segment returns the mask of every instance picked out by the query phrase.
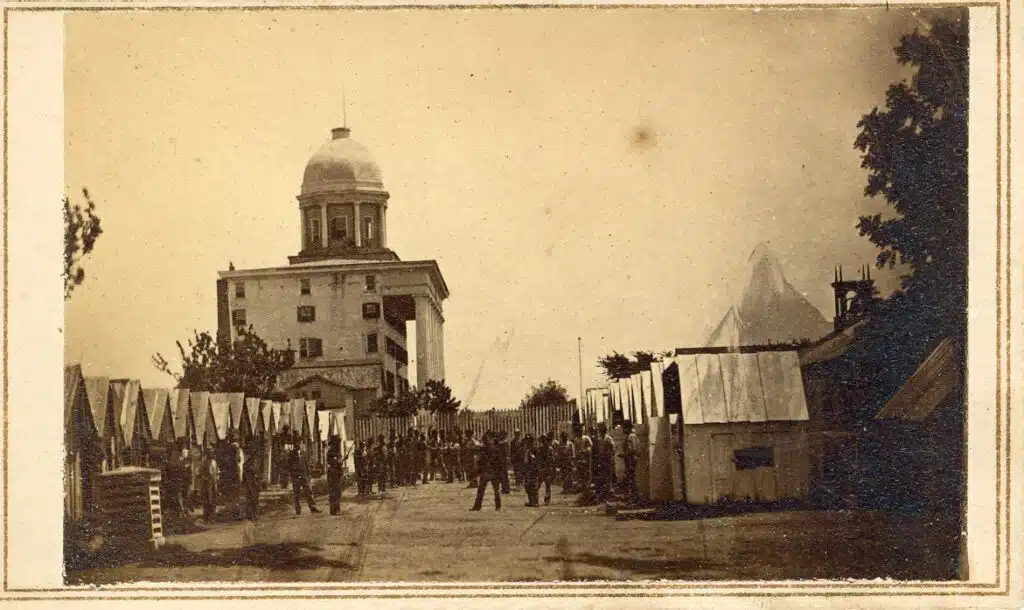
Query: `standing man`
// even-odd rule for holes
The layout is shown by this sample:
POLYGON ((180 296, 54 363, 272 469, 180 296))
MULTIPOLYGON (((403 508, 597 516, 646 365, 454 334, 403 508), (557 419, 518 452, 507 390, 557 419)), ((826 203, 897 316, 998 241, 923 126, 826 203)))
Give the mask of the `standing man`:
POLYGON ((523 443, 523 473, 527 497, 526 507, 536 507, 540 505, 537 500, 538 492, 538 473, 539 467, 537 454, 535 453, 534 442, 532 435, 528 433, 525 437, 523 443))
POLYGON ((551 497, 551 484, 554 477, 554 451, 552 444, 547 435, 542 435, 539 440, 536 450, 537 472, 537 484, 538 492, 541 485, 545 488, 544 504, 549 506, 551 497))
POLYGON ((464 435, 464 441, 462 447, 462 464, 465 471, 466 479, 468 483, 466 488, 474 488, 478 486, 476 465, 475 460, 476 459, 473 434, 470 429, 466 429, 464 435))
POLYGON ((331 515, 336 515, 340 514, 340 505, 342 486, 343 459, 341 453, 341 440, 340 436, 334 435, 329 440, 329 446, 326 457, 326 463, 329 505, 329 511, 331 515))
POLYGON ((492 486, 494 494, 495 510, 501 510, 501 496, 499 488, 500 470, 503 465, 503 457, 499 447, 493 442, 489 434, 485 434, 481 455, 481 465, 475 502, 470 511, 480 511, 488 483, 492 486))
POLYGON ((614 461, 616 453, 614 441, 608 431, 606 426, 603 422, 598 429, 599 443, 599 467, 602 474, 602 493, 597 496, 599 500, 606 499, 611 493, 611 489, 614 473, 614 461))
POLYGON ((220 471, 216 461, 214 458, 212 448, 207 448, 204 457, 201 470, 201 495, 203 503, 203 521, 207 523, 212 522, 216 512, 216 503, 218 495, 218 491, 220 475, 220 471))
POLYGON ((575 468, 575 447, 568 437, 567 432, 561 432, 561 442, 559 446, 559 466, 561 473, 563 489, 561 493, 570 493, 573 488, 573 475, 575 468))
POLYGON ((510 494, 510 489, 509 469, 511 466, 511 448, 509 439, 506 431, 500 432, 500 448, 502 453, 503 461, 501 484, 503 494, 510 494))
POLYGON ((288 459, 288 467, 294 494, 294 506, 296 515, 301 515, 300 498, 305 497, 310 513, 319 513, 310 488, 309 480, 308 463, 304 454, 300 449, 297 439, 293 439, 288 459))
POLYGON ((577 481, 581 491, 585 493, 589 490, 591 482, 591 474, 593 447, 593 442, 590 437, 584 433, 583 425, 577 425, 576 432, 577 437, 576 441, 575 453, 577 461, 577 481))
POLYGON ((356 445, 354 456, 354 460, 355 474, 357 482, 357 495, 361 497, 364 495, 365 489, 365 463, 364 456, 365 446, 363 441, 359 441, 356 445))
POLYGON ((382 497, 387 487, 387 448, 386 448, 383 435, 378 435, 377 442, 374 446, 374 452, 373 459, 375 467, 374 473, 377 483, 378 492, 382 497))
POLYGON ((393 429, 390 433, 387 445, 386 458, 386 466, 387 478, 389 485, 393 488, 398 485, 397 474, 397 462, 398 458, 397 447, 397 440, 393 429))
POLYGON ((521 488, 524 484, 522 467, 523 457, 523 441, 520 430, 516 429, 513 434, 513 438, 511 442, 510 448, 514 479, 514 485, 521 488))
POLYGON ((243 461, 242 480, 242 486, 245 492, 245 515, 248 520, 254 521, 258 520, 259 504, 259 496, 261 488, 261 479, 262 475, 259 462, 254 458, 255 454, 255 447, 250 446, 248 452, 249 458, 243 461))
POLYGON ((634 429, 631 421, 627 420, 623 423, 623 427, 626 434, 623 451, 623 457, 625 466, 624 481, 628 498, 633 505, 639 502, 639 493, 636 482, 636 471, 639 454, 639 441, 634 429))

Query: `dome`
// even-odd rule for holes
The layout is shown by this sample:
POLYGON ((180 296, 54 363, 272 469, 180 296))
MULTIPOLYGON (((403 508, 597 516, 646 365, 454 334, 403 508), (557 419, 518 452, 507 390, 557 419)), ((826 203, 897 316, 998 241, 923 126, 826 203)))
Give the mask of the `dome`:
POLYGON ((379 192, 383 191, 383 184, 379 167, 365 147, 349 138, 350 131, 346 128, 337 128, 332 130, 332 139, 321 147, 310 159, 305 168, 300 194, 304 195, 327 192, 341 192, 364 191, 379 192))

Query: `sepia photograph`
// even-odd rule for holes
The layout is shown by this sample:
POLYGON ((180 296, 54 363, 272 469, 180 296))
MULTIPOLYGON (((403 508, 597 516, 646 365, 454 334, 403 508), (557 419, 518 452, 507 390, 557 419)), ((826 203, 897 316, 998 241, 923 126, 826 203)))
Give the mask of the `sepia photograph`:
POLYGON ((926 582, 938 587, 972 582, 970 477, 979 476, 971 453, 1008 452, 969 441, 976 417, 1003 425, 998 391, 1004 364, 979 365, 976 270, 1004 264, 975 256, 980 208, 995 209, 996 187, 980 191, 973 168, 994 155, 974 134, 976 47, 976 10, 961 6, 675 6, 591 7, 320 7, 70 10, 62 13, 63 158, 63 587, 384 583, 417 585, 584 583, 926 582))

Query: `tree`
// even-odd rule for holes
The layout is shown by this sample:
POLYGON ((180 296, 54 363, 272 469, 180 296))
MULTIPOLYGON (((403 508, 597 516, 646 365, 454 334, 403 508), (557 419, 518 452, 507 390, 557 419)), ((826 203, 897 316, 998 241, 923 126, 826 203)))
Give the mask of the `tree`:
POLYGON ((271 348, 250 328, 239 329, 237 339, 225 346, 219 346, 211 334, 207 332, 193 332, 193 338, 188 340, 188 350, 180 341, 176 342, 182 365, 181 374, 172 371, 167 360, 159 353, 153 356, 153 364, 157 369, 174 377, 177 382, 177 387, 220 392, 242 392, 252 396, 271 396, 275 391, 277 375, 294 364, 294 352, 288 349, 280 350, 271 348))
POLYGON ((532 387, 520 403, 520 408, 526 408, 558 404, 564 404, 569 402, 568 392, 566 388, 556 381, 549 379, 542 384, 532 387))
POLYGON ((432 413, 453 413, 457 412, 462 402, 454 399, 451 388, 446 385, 443 380, 428 380, 422 391, 422 404, 423 408, 432 413))
POLYGON ((599 359, 598 364, 604 369, 606 378, 612 380, 627 378, 639 372, 646 370, 650 370, 651 363, 655 361, 656 357, 653 352, 645 351, 639 351, 633 352, 633 359, 616 351, 599 359))
POLYGON ((407 391, 397 395, 385 395, 378 398, 371 407, 371 414, 384 417, 405 417, 415 415, 420 409, 424 408, 424 396, 422 391, 414 387, 410 387, 407 391))
POLYGON ((63 196, 64 227, 65 231, 64 240, 64 277, 65 300, 69 299, 74 288, 83 283, 85 278, 85 273, 81 264, 84 257, 91 253, 102 231, 100 219, 95 212, 96 208, 87 189, 83 188, 82 193, 86 204, 84 208, 81 204, 73 204, 68 196, 63 196))
POLYGON ((967 262, 967 158, 968 48, 967 17, 957 20, 936 20, 927 31, 905 35, 895 50, 899 62, 917 67, 910 82, 902 81, 889 87, 885 110, 875 109, 861 119, 855 147, 862 152, 862 166, 869 171, 865 195, 883 197, 891 208, 891 213, 860 217, 857 229, 880 249, 875 266, 882 268, 905 264, 908 270, 901 280, 901 290, 873 304, 870 320, 857 332, 857 341, 843 357, 826 365, 834 378, 858 399, 856 419, 871 419, 943 337, 952 339, 962 358, 966 334, 967 262))
POLYGON ((936 323, 947 318, 946 330, 961 334, 965 327, 968 199, 967 128, 968 104, 968 34, 966 17, 953 20, 936 20, 925 34, 917 31, 903 37, 895 52, 900 63, 918 68, 909 83, 904 80, 889 87, 885 110, 875 109, 861 119, 855 147, 862 152, 862 166, 870 172, 864 194, 884 197, 894 213, 884 218, 879 214, 859 218, 858 231, 880 248, 876 263, 880 269, 906 263, 910 271, 902 278, 902 288, 911 302, 937 310, 936 323))

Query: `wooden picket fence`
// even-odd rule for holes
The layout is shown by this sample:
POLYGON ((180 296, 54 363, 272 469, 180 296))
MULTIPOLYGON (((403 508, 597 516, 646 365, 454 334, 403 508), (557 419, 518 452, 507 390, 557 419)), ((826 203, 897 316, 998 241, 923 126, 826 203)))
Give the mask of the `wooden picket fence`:
POLYGON ((486 431, 507 432, 510 436, 516 430, 536 436, 569 430, 576 408, 574 404, 557 404, 520 409, 497 409, 481 412, 465 410, 448 414, 433 414, 423 411, 414 416, 402 417, 360 417, 355 419, 355 440, 361 441, 382 436, 387 439, 392 433, 399 434, 415 429, 424 432, 434 429, 450 434, 457 431, 471 430, 478 437, 486 431))

